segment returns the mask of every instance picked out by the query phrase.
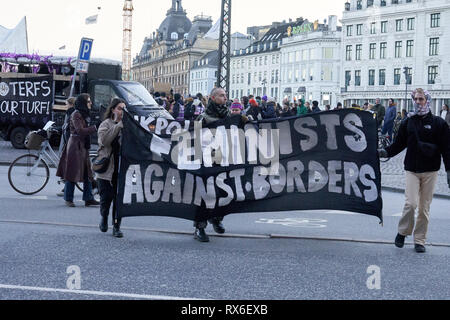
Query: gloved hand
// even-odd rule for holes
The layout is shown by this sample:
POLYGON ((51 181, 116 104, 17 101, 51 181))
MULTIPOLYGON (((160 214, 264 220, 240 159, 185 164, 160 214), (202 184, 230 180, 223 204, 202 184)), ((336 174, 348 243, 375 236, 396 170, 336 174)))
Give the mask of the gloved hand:
POLYGON ((384 149, 378 149, 378 153, 380 158, 389 158, 388 155, 387 151, 384 149))

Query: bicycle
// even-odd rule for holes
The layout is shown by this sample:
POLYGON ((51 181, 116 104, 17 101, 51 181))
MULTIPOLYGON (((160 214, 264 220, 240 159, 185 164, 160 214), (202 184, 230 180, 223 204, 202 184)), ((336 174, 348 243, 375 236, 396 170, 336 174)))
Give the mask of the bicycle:
MULTIPOLYGON (((16 192, 25 195, 33 195, 38 193, 44 189, 48 183, 50 178, 50 167, 57 168, 60 158, 58 154, 53 150, 50 144, 51 135, 60 132, 53 127, 54 122, 49 122, 44 128, 38 131, 33 131, 28 135, 25 143, 30 153, 18 157, 10 166, 8 172, 8 179, 11 186, 16 192), (31 150, 39 150, 37 155, 31 153, 31 150)), ((76 187, 81 191, 84 190, 76 183, 76 187)), ((90 157, 95 157, 95 153, 90 153, 90 157)), ((61 180, 57 182, 60 184, 61 180)))

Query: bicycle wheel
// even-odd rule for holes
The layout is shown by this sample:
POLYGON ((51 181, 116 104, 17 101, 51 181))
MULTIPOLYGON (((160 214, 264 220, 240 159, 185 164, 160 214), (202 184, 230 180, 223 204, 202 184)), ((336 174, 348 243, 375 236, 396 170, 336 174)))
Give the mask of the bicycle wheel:
POLYGON ((10 165, 8 173, 8 179, 11 186, 15 191, 24 195, 34 195, 44 189, 48 182, 50 177, 50 171, 48 166, 45 162, 35 155, 31 154, 27 154, 18 158, 10 165))

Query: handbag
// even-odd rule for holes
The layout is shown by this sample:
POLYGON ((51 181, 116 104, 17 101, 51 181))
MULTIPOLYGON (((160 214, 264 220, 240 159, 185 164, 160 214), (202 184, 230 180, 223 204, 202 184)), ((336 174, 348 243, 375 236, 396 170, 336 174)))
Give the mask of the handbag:
POLYGON ((429 158, 433 158, 438 153, 439 149, 437 145, 435 144, 424 142, 421 141, 418 134, 417 127, 418 126, 414 125, 414 130, 418 144, 418 148, 420 153, 424 156, 429 158))
POLYGON ((98 157, 94 158, 92 162, 92 169, 95 173, 102 174, 106 172, 108 170, 113 152, 112 151, 109 157, 98 158, 100 157, 98 157))

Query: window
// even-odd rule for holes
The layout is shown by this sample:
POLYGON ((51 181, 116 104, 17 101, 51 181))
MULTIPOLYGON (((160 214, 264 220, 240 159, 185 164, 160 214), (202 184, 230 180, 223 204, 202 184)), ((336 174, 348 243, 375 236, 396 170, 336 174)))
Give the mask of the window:
POLYGON ((362 35, 363 24, 358 24, 356 27, 356 35, 358 36, 362 35))
POLYGON ((347 45, 346 48, 346 59, 347 61, 351 61, 352 59, 352 45, 347 45))
POLYGON ((382 21, 381 24, 381 33, 387 33, 387 27, 388 21, 382 21))
POLYGON ((350 86, 351 76, 351 71, 346 71, 345 74, 345 81, 346 87, 350 86))
POLYGON ((435 28, 440 27, 440 13, 434 13, 436 14, 431 14, 431 28, 435 28))
POLYGON ((410 31, 411 31, 415 29, 415 18, 408 18, 407 21, 407 30, 410 31))
POLYGON ((369 86, 374 86, 375 84, 375 70, 369 70, 369 86))
POLYGON ((333 59, 333 48, 323 48, 323 58, 326 59, 333 59))
POLYGON ((380 42, 380 59, 386 59, 387 44, 386 42, 382 42, 381 44, 380 42))
POLYGON ((430 56, 435 56, 439 54, 439 38, 430 38, 429 53, 430 56))
POLYGON ((428 69, 428 84, 435 84, 435 80, 438 74, 438 66, 429 66, 428 69))
POLYGON ((370 46, 369 55, 369 59, 375 59, 376 53, 376 43, 371 43, 370 46))
POLYGON ((347 28, 347 35, 348 37, 352 36, 353 26, 354 25, 348 25, 347 28))
POLYGON ((400 68, 396 68, 395 70, 394 68, 394 85, 400 85, 401 74, 401 70, 400 68))
POLYGON ((407 40, 406 51, 406 57, 411 57, 413 56, 414 40, 407 40))
POLYGON ((396 31, 399 32, 403 30, 403 19, 400 19, 396 20, 396 31))
POLYGON ((370 34, 376 34, 376 23, 374 22, 373 21, 370 25, 370 34))
POLYGON ((395 44, 395 58, 400 58, 401 56, 402 45, 402 41, 396 41, 395 44))
POLYGON ((356 60, 361 60, 362 48, 362 44, 358 44, 357 46, 356 44, 355 59, 356 60))
POLYGON ((380 69, 379 72, 379 84, 380 86, 384 86, 385 85, 386 75, 386 70, 384 69, 380 69))
POLYGON ((355 86, 360 86, 361 84, 361 72, 360 70, 356 70, 355 73, 355 86))

